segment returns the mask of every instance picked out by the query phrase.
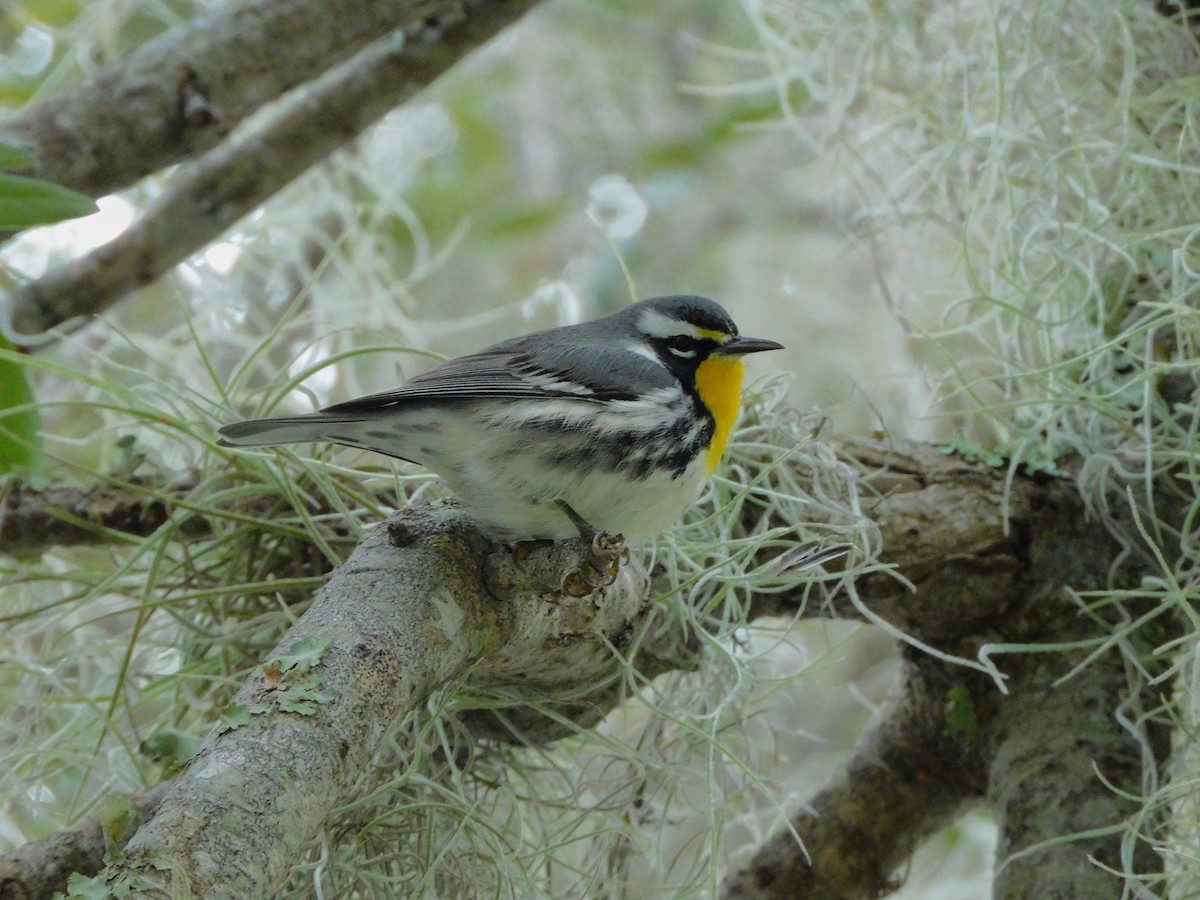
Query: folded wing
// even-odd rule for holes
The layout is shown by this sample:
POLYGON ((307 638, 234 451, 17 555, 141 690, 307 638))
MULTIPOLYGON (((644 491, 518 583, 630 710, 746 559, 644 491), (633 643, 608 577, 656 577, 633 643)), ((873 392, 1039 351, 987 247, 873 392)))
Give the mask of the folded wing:
POLYGON ((260 446, 322 440, 374 449, 399 458, 407 458, 396 447, 380 447, 381 436, 369 441, 362 436, 361 422, 387 422, 388 429, 398 434, 405 426, 405 421, 429 418, 431 409, 446 411, 478 401, 555 399, 601 404, 619 400, 633 400, 652 390, 671 387, 674 381, 663 365, 640 354, 607 346, 602 354, 587 343, 527 350, 520 341, 445 362, 396 389, 336 404, 312 414, 249 420, 223 426, 219 431, 223 446, 260 446))

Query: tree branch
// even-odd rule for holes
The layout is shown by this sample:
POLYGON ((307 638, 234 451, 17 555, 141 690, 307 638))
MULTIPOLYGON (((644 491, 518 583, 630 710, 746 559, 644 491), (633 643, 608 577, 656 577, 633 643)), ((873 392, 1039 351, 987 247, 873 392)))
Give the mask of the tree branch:
MULTIPOLYGON (((123 484, 100 484, 89 487, 37 488, 11 481, 0 482, 0 545, 5 553, 17 556, 35 555, 53 546, 87 545, 150 535, 170 519, 174 509, 172 498, 185 496, 188 488, 183 486, 172 491, 143 486, 134 482, 123 484)), ((193 516, 181 526, 183 537, 199 537, 209 532, 208 524, 202 517, 193 516)))
MULTIPOLYGON (((140 896, 168 896, 185 884, 193 896, 262 896, 285 878, 299 853, 332 809, 343 803, 393 723, 426 700, 432 690, 470 674, 493 692, 525 684, 515 703, 544 685, 567 696, 616 680, 623 667, 610 648, 630 647, 630 638, 654 612, 648 598, 648 579, 639 564, 622 565, 615 584, 599 595, 546 597, 580 561, 580 545, 572 542, 535 550, 519 563, 508 549, 495 551, 460 511, 412 507, 376 529, 335 574, 267 662, 234 699, 236 729, 214 735, 167 791, 157 812, 127 845, 125 859, 101 874, 112 890, 131 888, 140 896)), ((679 654, 676 636, 665 635, 657 652, 666 658, 679 654)), ((540 740, 534 730, 525 739, 540 740)))
POLYGON ((163 782, 137 795, 121 805, 119 810, 102 818, 92 818, 80 824, 26 844, 0 857, 0 899, 5 900, 39 900, 67 890, 68 876, 74 872, 93 874, 101 869, 110 845, 122 847, 156 808, 169 786, 169 782, 163 782))
POLYGON ((871 900, 897 888, 891 876, 924 839, 983 798, 988 784, 977 719, 997 707, 998 694, 984 677, 908 650, 903 691, 882 723, 859 744, 849 765, 790 822, 801 843, 786 829, 765 843, 756 853, 751 863, 725 881, 723 896, 729 900, 773 900, 802 897, 806 900, 871 900))
MULTIPOLYGON (((1127 545, 1090 514, 1072 478, 1018 473, 1010 479, 1007 469, 943 454, 939 447, 908 441, 840 438, 836 444, 838 456, 849 465, 861 507, 877 529, 880 565, 853 580, 853 591, 840 591, 818 609, 809 608, 803 589, 761 595, 752 601, 751 616, 823 616, 871 622, 877 616, 922 641, 950 643, 1002 626, 1006 633, 1030 640, 1053 634, 1063 618, 1073 619, 1078 610, 1064 593, 1044 597, 1050 586, 1069 585, 1080 591, 1108 587, 1113 577, 1130 581, 1140 578, 1142 559, 1131 553, 1124 567, 1113 571, 1112 562, 1124 556, 1127 545)), ((776 514, 770 523, 781 528, 794 525, 776 514)), ((1178 519, 1178 511, 1166 511, 1163 520, 1178 519)))
POLYGON ((471 50, 484 43, 535 5, 538 0, 460 0, 420 9, 429 14, 397 35, 381 38, 301 90, 292 92, 264 117, 251 123, 173 177, 161 197, 129 228, 109 243, 11 291, 8 306, 9 325, 14 334, 35 335, 78 318, 98 314, 134 289, 145 286, 207 244, 309 168, 352 139, 394 107, 423 89, 471 50))
MULTIPOLYGON (((1123 728, 1115 711, 1125 707, 1158 709, 1157 697, 1149 690, 1138 707, 1123 701, 1131 695, 1125 659, 1114 649, 1066 682, 1058 683, 1079 660, 1063 653, 1016 656, 1007 668, 1012 677, 1011 692, 986 727, 991 759, 989 796, 1000 828, 993 896, 999 900, 1022 900, 1033 897, 1060 900, 1121 895, 1122 881, 1112 873, 1126 871, 1121 857, 1127 822, 1141 807, 1146 761, 1160 768, 1170 751, 1167 729, 1149 723, 1140 737, 1123 728)), ((1139 837, 1133 845, 1129 868, 1140 875, 1161 871, 1163 865, 1151 841, 1139 837)))
POLYGON ((333 0, 250 0, 195 19, 140 47, 81 86, 63 92, 20 112, 0 126, 0 140, 24 146, 39 159, 38 175, 96 197, 126 187, 142 177, 216 146, 225 136, 252 113, 396 29, 460 14, 462 0, 367 0, 350 4, 333 0))

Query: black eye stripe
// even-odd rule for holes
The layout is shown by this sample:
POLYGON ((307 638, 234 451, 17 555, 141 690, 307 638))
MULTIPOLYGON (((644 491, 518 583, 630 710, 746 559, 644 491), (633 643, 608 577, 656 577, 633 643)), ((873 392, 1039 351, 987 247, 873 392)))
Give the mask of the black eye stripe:
POLYGON ((666 359, 666 353, 681 360, 693 360, 705 356, 719 345, 717 341, 710 338, 701 338, 688 334, 681 333, 652 339, 657 345, 660 356, 666 359))
POLYGON ((700 342, 695 338, 688 335, 674 335, 665 339, 665 342, 669 349, 673 350, 694 350, 700 342))

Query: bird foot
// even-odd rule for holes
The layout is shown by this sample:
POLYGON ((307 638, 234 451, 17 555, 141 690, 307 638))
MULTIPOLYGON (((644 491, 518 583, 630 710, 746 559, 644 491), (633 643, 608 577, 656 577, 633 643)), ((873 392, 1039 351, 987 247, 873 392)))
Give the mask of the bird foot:
POLYGON ((607 587, 614 583, 619 572, 621 562, 628 558, 629 554, 622 535, 596 529, 563 500, 557 500, 557 505, 572 522, 579 532, 581 539, 588 542, 588 549, 578 569, 567 574, 563 580, 560 589, 563 594, 574 597, 582 597, 607 587))
POLYGON ((607 587, 614 583, 619 573, 621 563, 630 556, 622 535, 601 531, 595 532, 578 569, 567 574, 561 583, 561 593, 573 597, 582 597, 607 587))
POLYGON ((613 584, 619 574, 621 563, 630 557, 622 535, 595 530, 566 504, 560 504, 580 533, 580 539, 556 541, 543 539, 519 541, 502 552, 493 554, 485 572, 489 590, 497 600, 531 588, 543 593, 578 598, 586 597, 613 584))

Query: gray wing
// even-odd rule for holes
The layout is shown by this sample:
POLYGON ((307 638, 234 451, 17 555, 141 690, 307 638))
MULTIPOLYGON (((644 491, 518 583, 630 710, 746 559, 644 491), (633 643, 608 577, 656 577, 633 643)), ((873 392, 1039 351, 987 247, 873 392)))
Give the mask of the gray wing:
POLYGON ((327 407, 322 412, 338 415, 368 413, 411 403, 488 399, 577 399, 595 401, 632 400, 650 390, 672 387, 674 379, 663 365, 632 351, 607 345, 601 350, 593 345, 579 344, 564 347, 528 349, 519 341, 448 361, 413 379, 397 390, 376 394, 327 407))
POLYGON ((675 381, 664 366, 640 354, 607 344, 601 349, 595 345, 569 342, 564 346, 547 348, 523 337, 477 353, 445 362, 396 390, 372 395, 330 406, 314 414, 243 421, 219 428, 223 446, 256 446, 322 440, 371 449, 402 459, 411 459, 412 452, 401 445, 402 428, 384 439, 365 426, 379 416, 419 409, 421 405, 491 399, 566 399, 598 403, 634 399, 651 390, 674 387, 675 381))

